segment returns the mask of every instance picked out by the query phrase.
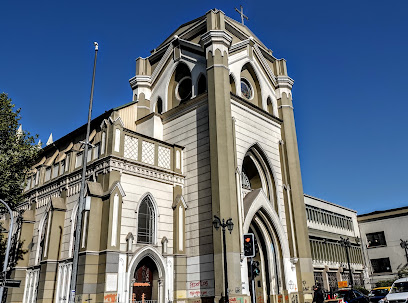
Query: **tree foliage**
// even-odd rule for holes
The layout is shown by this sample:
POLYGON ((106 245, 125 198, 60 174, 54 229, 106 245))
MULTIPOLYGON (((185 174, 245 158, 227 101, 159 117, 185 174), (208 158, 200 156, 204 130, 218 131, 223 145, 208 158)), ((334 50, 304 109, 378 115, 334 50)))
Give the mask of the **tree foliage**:
POLYGON ((389 280, 382 280, 375 283, 376 287, 385 287, 392 286, 392 285, 395 280, 396 279, 391 279, 389 280))
POLYGON ((33 144, 37 136, 32 136, 29 132, 25 131, 19 132, 19 121, 21 120, 20 109, 14 109, 15 106, 6 93, 1 93, 0 96, 0 199, 4 200, 13 210, 18 203, 22 201, 25 179, 31 168, 38 153, 39 148, 33 144))

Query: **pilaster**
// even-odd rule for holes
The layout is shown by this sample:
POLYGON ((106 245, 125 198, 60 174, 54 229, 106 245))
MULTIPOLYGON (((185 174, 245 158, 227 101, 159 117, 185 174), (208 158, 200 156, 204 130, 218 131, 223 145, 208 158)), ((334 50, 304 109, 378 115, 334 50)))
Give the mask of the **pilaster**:
POLYGON ((288 204, 287 210, 291 219, 289 227, 290 235, 289 234, 290 243, 291 257, 299 260, 296 264, 297 280, 297 285, 304 288, 299 290, 299 298, 300 302, 312 302, 313 270, 312 259, 308 234, 302 182, 296 132, 291 95, 286 88, 278 101, 280 117, 283 119, 282 132, 283 145, 285 170, 283 173, 287 184, 284 184, 287 194, 287 199, 285 199, 288 204))
MULTIPOLYGON (((232 39, 225 30, 224 15, 221 11, 209 11, 207 15, 207 31, 201 38, 201 43, 205 51, 207 60, 208 94, 209 126, 211 178, 212 210, 212 220, 214 215, 226 220, 230 218, 238 227, 238 216, 234 156, 232 122, 229 79, 228 52, 232 39)), ((226 246, 228 265, 228 278, 229 290, 234 290, 231 294, 241 294, 240 249, 239 228, 235 227, 231 234, 226 230, 226 246)), ((214 271, 216 301, 220 294, 224 294, 224 277, 222 228, 217 231, 213 229, 214 271)))

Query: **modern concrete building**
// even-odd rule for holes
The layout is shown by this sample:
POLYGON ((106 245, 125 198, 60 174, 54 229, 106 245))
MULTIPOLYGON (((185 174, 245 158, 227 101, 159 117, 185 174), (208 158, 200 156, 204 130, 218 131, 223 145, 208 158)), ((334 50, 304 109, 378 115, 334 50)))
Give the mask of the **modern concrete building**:
POLYGON ((305 201, 307 216, 307 222, 309 233, 309 239, 312 253, 314 273, 314 277, 316 284, 320 284, 325 290, 337 290, 339 281, 347 281, 350 286, 350 276, 349 272, 345 246, 341 244, 341 238, 349 240, 350 244, 348 250, 353 281, 355 286, 367 286, 368 278, 368 273, 363 258, 363 253, 360 241, 360 235, 357 220, 357 215, 356 211, 341 206, 324 200, 307 195, 305 195, 305 201))
MULTIPOLYGON (((86 196, 87 206, 83 214, 79 259, 76 298, 77 302, 131 302, 144 300, 150 302, 218 302, 225 293, 224 288, 226 277, 224 273, 222 231, 213 227, 214 216, 234 222, 233 230, 226 235, 229 295, 232 302, 249 303, 251 299, 250 275, 248 260, 243 253, 243 234, 253 232, 260 248, 254 259, 260 262, 260 275, 255 278, 254 298, 257 303, 311 302, 314 279, 301 177, 291 92, 293 81, 288 75, 285 59, 276 59, 270 50, 244 25, 228 17, 221 11, 214 9, 202 16, 180 26, 146 58, 137 59, 135 76, 130 79, 132 102, 109 110, 91 122, 90 141, 94 146, 88 152, 86 196)), ((25 201, 18 207, 25 211, 21 237, 29 251, 13 273, 13 278, 22 280, 22 288, 9 290, 8 302, 67 302, 69 296, 81 174, 84 158, 83 142, 87 128, 83 126, 43 148, 27 184, 25 201)))
POLYGON ((407 249, 403 248, 402 241, 408 242, 408 206, 388 210, 371 212, 366 214, 358 215, 358 219, 363 243, 366 248, 366 252, 365 256, 370 269, 370 284, 374 287, 376 282, 383 280, 397 279, 397 271, 408 263, 407 249))

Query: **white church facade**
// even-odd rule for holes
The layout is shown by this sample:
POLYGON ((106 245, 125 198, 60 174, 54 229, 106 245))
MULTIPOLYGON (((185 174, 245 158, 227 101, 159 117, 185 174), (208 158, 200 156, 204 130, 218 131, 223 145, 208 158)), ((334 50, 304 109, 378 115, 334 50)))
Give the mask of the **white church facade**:
MULTIPOLYGON (((291 93, 293 81, 288 75, 285 60, 275 58, 270 50, 245 26, 215 9, 181 26, 146 58, 138 58, 136 65, 136 75, 129 80, 132 91, 132 102, 110 110, 92 120, 90 138, 93 147, 88 152, 86 195, 86 209, 83 214, 80 248, 76 298, 77 302, 146 302, 153 303, 218 302, 225 294, 222 231, 213 227, 214 216, 234 222, 233 231, 226 234, 226 252, 228 264, 228 294, 231 302, 250 303, 253 297, 257 303, 312 302, 313 269, 302 184, 291 93), (247 233, 254 233, 259 248, 254 259, 260 263, 260 273, 254 280, 254 291, 250 286, 251 275, 243 249, 243 236, 247 233)), ((21 289, 9 289, 7 302, 67 302, 72 264, 78 200, 84 149, 81 143, 85 137, 86 125, 43 148, 25 189, 26 199, 19 207, 25 210, 20 238, 28 252, 13 273, 13 278, 22 280, 21 289)))

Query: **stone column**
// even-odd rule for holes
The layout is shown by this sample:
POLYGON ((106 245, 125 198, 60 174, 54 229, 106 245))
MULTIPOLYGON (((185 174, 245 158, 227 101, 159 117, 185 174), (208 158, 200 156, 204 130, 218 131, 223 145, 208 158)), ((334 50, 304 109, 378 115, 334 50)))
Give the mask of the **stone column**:
MULTIPOLYGON (((312 259, 307 226, 306 215, 299 157, 294 116, 290 89, 281 89, 281 97, 278 101, 279 109, 279 114, 283 121, 282 126, 282 138, 285 143, 283 147, 287 159, 285 175, 290 187, 290 191, 293 226, 294 226, 293 232, 289 239, 293 234, 294 241, 290 241, 291 251, 292 257, 299 258, 296 264, 297 278, 297 283, 299 288, 300 300, 302 302, 306 301, 311 302, 312 298, 312 288, 314 279, 313 272, 312 259)), ((283 86, 292 84, 289 77, 278 77, 278 82, 283 86)))
MULTIPOLYGON (((207 15, 207 31, 200 39, 205 52, 207 60, 208 95, 209 124, 211 179, 212 209, 212 214, 226 220, 232 217, 235 227, 231 234, 226 230, 226 245, 228 265, 228 280, 230 295, 242 293, 241 285, 239 231, 238 224, 238 206, 236 188, 233 139, 229 77, 228 54, 232 39, 225 30, 224 13, 211 11, 207 15)), ((222 233, 221 228, 217 231, 213 229, 215 296, 216 302, 224 292, 224 275, 223 258, 222 233)))

